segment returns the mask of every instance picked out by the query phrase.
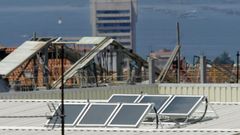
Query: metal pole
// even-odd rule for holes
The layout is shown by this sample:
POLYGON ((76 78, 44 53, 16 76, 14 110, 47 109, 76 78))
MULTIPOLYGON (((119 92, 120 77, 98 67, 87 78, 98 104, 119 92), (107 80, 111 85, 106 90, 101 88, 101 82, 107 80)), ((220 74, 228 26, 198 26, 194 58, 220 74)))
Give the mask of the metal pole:
POLYGON ((62 135, 64 135, 64 122, 65 124, 64 117, 65 117, 64 112, 64 46, 62 43, 61 48, 61 56, 62 54, 61 59, 61 77, 62 75, 61 82, 61 119, 62 129, 61 127, 62 131, 62 135))
POLYGON ((154 62, 153 57, 152 59, 149 55, 148 60, 148 66, 149 72, 148 70, 149 74, 149 84, 154 84, 155 82, 155 78, 154 74, 155 76, 154 66, 154 62))
POLYGON ((239 51, 237 51, 237 82, 236 80, 237 84, 239 80, 239 54, 240 56, 239 51))
POLYGON ((200 56, 200 83, 206 83, 206 56, 200 56))
POLYGON ((33 40, 35 41, 37 37, 37 35, 35 31, 33 34, 33 40))
POLYGON ((179 22, 177 22, 177 45, 180 45, 180 31, 179 22))
MULTIPOLYGON (((179 48, 178 54, 178 58, 177 63, 178 61, 177 66, 178 64, 177 69, 177 83, 180 83, 180 50, 179 48)), ((180 46, 180 31, 179 22, 177 22, 177 45, 180 46)))

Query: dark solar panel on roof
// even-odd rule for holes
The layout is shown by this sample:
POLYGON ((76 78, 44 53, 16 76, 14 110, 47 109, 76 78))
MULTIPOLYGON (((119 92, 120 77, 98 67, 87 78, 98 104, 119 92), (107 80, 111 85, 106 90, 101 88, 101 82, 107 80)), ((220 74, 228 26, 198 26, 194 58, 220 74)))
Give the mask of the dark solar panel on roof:
POLYGON ((140 97, 142 95, 136 94, 114 94, 109 98, 108 102, 111 103, 133 103, 137 102, 137 101, 140 97))
POLYGON ((77 125, 78 126, 106 126, 107 123, 116 110, 120 104, 118 103, 91 103, 87 110, 86 111, 80 119, 80 120, 77 125))
MULTIPOLYGON (((88 103, 66 103, 68 104, 64 104, 65 116, 65 125, 70 126, 76 125, 75 124, 81 115, 84 111, 87 106, 88 103)), ((60 125, 61 123, 61 119, 59 115, 56 115, 58 114, 56 113, 61 114, 61 104, 60 104, 57 109, 54 113, 52 119, 50 119, 47 123, 47 125, 60 125)))
POLYGON ((140 104, 135 104, 127 103, 123 103, 110 121, 108 125, 108 126, 113 127, 138 127, 140 123, 148 112, 150 111, 152 104, 146 104, 148 103, 140 104))
POLYGON ((178 96, 174 96, 169 102, 166 106, 161 112, 160 114, 164 115, 168 115, 183 116, 187 116, 191 114, 192 112, 199 104, 203 98, 203 96, 184 96, 176 95, 178 96))
MULTIPOLYGON (((161 110, 164 106, 171 98, 173 96, 169 95, 143 95, 139 101, 139 103, 154 103, 154 107, 157 109, 157 113, 160 113, 161 110)), ((151 113, 155 113, 153 109, 152 108, 151 113)))

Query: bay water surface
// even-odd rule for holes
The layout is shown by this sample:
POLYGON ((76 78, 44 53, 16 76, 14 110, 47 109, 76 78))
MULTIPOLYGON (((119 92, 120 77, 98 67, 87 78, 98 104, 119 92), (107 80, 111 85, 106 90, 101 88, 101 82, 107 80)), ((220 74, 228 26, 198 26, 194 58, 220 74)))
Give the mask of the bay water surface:
MULTIPOLYGON (((191 64, 192 59, 194 55, 206 55, 208 59, 213 59, 225 51, 229 53, 230 57, 235 60, 236 53, 240 48, 240 0, 138 0, 138 8, 137 35, 137 53, 146 58, 149 52, 165 48, 168 49, 173 49, 176 44, 176 22, 180 22, 182 53, 191 64)), ((0 0, 0 44, 10 47, 19 45, 26 40, 31 38, 34 31, 40 36, 91 36, 90 4, 89 0, 0 0), (60 17, 62 20, 62 24, 57 24, 60 17)))

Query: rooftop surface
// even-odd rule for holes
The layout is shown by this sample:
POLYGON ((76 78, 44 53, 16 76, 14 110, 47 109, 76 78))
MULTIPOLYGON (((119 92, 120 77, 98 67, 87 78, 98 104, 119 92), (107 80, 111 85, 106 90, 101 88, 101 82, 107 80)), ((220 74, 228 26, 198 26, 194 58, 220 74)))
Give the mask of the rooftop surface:
MULTIPOLYGON (((134 135, 138 134, 151 135, 159 134, 160 133, 165 135, 180 134, 194 134, 198 135, 213 134, 220 135, 218 134, 227 135, 231 135, 240 134, 240 103, 221 103, 213 102, 209 104, 215 111, 219 117, 217 118, 201 122, 195 124, 185 125, 181 127, 177 128, 163 128, 163 130, 160 126, 157 130, 155 124, 143 124, 138 128, 103 128, 99 127, 95 128, 72 127, 65 127, 66 135, 73 135, 82 134, 87 135, 100 134, 106 135, 110 134, 127 135, 134 135)), ((0 100, 0 135, 31 135, 33 134, 38 135, 42 135, 49 134, 54 135, 61 134, 61 129, 58 127, 53 128, 44 126, 47 121, 46 115, 52 115, 46 103, 52 102, 57 105, 61 101, 53 100, 0 100)), ((84 102, 79 100, 69 100, 65 101, 70 103, 77 102, 84 102)))

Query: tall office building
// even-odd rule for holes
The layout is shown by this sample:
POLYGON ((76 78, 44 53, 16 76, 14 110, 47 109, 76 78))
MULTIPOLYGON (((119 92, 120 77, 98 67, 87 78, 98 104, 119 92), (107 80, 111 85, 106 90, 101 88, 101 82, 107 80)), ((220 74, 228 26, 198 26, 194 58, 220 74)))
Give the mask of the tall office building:
POLYGON ((136 49, 136 32, 137 10, 137 1, 135 0, 92 0, 91 3, 92 16, 91 20, 92 24, 93 36, 105 36, 110 37, 117 40, 119 42, 126 47, 133 50, 135 53, 136 49))

